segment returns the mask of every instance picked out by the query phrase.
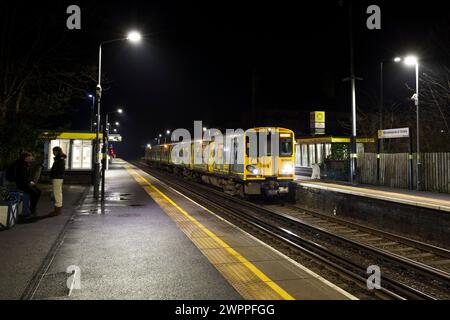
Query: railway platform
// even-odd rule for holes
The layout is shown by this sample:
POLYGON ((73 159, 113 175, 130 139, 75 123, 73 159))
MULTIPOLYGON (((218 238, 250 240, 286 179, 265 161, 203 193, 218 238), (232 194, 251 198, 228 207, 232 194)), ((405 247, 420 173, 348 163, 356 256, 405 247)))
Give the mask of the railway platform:
MULTIPOLYGON (((15 292, 5 290, 1 292, 2 299, 134 299, 187 300, 294 300, 347 300, 356 298, 347 292, 255 238, 137 167, 118 158, 107 173, 106 201, 101 205, 92 196, 92 190, 85 192, 82 200, 72 203, 72 209, 66 211, 63 216, 46 220, 46 225, 39 223, 26 225, 29 250, 40 251, 40 255, 27 263, 28 272, 15 292), (46 245, 36 241, 39 237, 46 239, 46 245), (50 235, 45 234, 48 228, 54 232, 50 235)), ((0 282, 5 282, 0 287, 9 288, 8 274, 14 274, 15 263, 26 263, 25 252, 18 252, 23 248, 14 246, 12 238, 8 242, 13 249, 2 263, 10 266, 8 270, 2 268, 0 282)), ((0 234, 0 243, 7 243, 6 239, 20 228, 0 234)))
POLYGON ((448 235, 450 231, 450 194, 444 194, 398 189, 385 187, 364 185, 352 185, 348 183, 314 180, 297 179, 296 201, 305 209, 356 221, 377 228, 447 248, 450 247, 450 239, 448 235))
POLYGON ((450 194, 435 193, 429 192, 423 192, 378 186, 364 185, 352 185, 348 183, 332 182, 327 182, 316 180, 304 179, 302 178, 295 181, 302 186, 319 189, 332 191, 347 194, 398 203, 411 206, 427 208, 435 210, 450 212, 450 194))

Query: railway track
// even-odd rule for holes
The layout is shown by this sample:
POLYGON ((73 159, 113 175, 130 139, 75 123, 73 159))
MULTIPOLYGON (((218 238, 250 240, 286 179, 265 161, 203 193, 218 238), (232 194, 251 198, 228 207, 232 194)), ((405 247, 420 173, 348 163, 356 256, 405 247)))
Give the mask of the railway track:
POLYGON ((402 256, 401 252, 413 252, 409 249, 397 247, 395 253, 382 248, 393 246, 382 239, 387 239, 400 245, 417 248, 428 253, 433 252, 437 261, 436 257, 447 258, 446 250, 418 242, 414 240, 403 238, 376 230, 378 237, 370 236, 376 232, 369 228, 349 223, 344 226, 336 220, 320 217, 311 212, 305 213, 299 208, 294 206, 283 207, 274 205, 263 206, 230 196, 218 190, 199 183, 185 180, 163 171, 151 169, 145 164, 134 163, 173 188, 178 190, 219 214, 228 216, 266 236, 296 251, 338 274, 341 278, 354 283, 368 296, 373 295, 382 299, 439 299, 449 297, 450 277, 445 270, 428 265, 422 260, 425 256, 418 253, 414 255, 402 256), (382 288, 368 292, 366 285, 366 270, 369 265, 379 265, 383 271, 382 278, 382 288), (376 240, 381 246, 375 247, 376 240), (336 232, 341 229, 341 233, 336 232))
POLYGON ((428 274, 440 276, 450 279, 450 250, 438 247, 433 245, 380 230, 331 216, 307 210, 297 205, 265 205, 266 209, 282 212, 305 223, 319 227, 336 235, 351 241, 356 241, 369 247, 375 251, 381 251, 396 256, 397 258, 404 259, 406 263, 411 263, 416 264, 419 269, 424 269, 423 272, 428 274))

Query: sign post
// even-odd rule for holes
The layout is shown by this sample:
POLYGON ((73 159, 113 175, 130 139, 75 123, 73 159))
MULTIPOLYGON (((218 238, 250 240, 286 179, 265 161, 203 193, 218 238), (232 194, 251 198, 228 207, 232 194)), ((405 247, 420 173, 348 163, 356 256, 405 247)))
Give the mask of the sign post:
POLYGON ((325 134, 325 112, 323 111, 315 111, 310 113, 310 124, 311 134, 314 135, 321 135, 325 134))
MULTIPOLYGON (((413 188, 413 164, 412 147, 412 143, 410 135, 410 128, 398 128, 395 129, 378 130, 378 140, 387 139, 408 138, 408 153, 409 157, 408 166, 408 186, 411 191, 413 188)), ((378 147, 377 162, 377 178, 379 184, 380 180, 380 147, 378 147)))

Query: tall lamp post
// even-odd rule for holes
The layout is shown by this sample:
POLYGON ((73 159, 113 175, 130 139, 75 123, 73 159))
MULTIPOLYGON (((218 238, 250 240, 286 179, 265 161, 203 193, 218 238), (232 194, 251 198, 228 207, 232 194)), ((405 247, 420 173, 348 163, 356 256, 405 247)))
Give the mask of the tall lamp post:
MULTIPOLYGON (((102 94, 101 79, 102 55, 102 46, 109 43, 127 40, 134 43, 140 42, 141 36, 139 32, 133 31, 128 34, 127 38, 122 38, 105 41, 101 42, 99 46, 99 64, 98 83, 96 88, 97 104, 97 115, 96 138, 95 152, 94 175, 94 198, 99 199, 100 170, 100 156, 99 158, 100 148, 99 150, 100 142, 99 137, 100 127, 101 113, 100 115, 101 107, 101 98, 102 94)), ((103 190, 101 194, 104 194, 103 190)), ((102 197, 102 201, 105 199, 102 197)), ((103 148, 105 149, 105 145, 103 148)))
MULTIPOLYGON (((106 171, 108 164, 108 155, 107 151, 108 149, 108 145, 109 125, 108 118, 110 114, 118 113, 122 114, 124 110, 120 108, 115 111, 105 113, 105 120, 103 128, 103 135, 102 162, 101 191, 101 200, 104 201, 105 197, 105 181, 106 171)), ((114 124, 119 125, 118 121, 114 124)))
POLYGON ((167 129, 164 142, 166 143, 167 141, 167 136, 169 136, 171 132, 172 131, 168 130, 167 129))
POLYGON ((420 128, 419 105, 419 61, 417 57, 412 55, 410 55, 402 59, 398 57, 393 61, 398 62, 402 61, 408 66, 414 66, 415 70, 416 84, 415 93, 412 98, 414 100, 416 108, 416 152, 417 156, 416 161, 416 188, 419 192, 422 188, 421 173, 421 167, 422 165, 420 155, 420 128))
POLYGON ((94 116, 95 100, 95 96, 91 94, 89 94, 88 97, 92 99, 91 111, 90 128, 90 132, 94 131, 93 130, 94 122, 94 116))

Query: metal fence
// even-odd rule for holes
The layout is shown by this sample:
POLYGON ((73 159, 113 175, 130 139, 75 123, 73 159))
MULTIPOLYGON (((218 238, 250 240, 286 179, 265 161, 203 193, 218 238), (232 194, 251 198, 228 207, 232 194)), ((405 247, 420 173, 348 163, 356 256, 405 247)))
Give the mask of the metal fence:
MULTIPOLYGON (((416 185, 416 153, 412 158, 412 168, 410 168, 411 164, 409 153, 383 154, 380 155, 380 168, 378 173, 377 164, 377 155, 374 153, 362 153, 358 155, 358 170, 359 182, 365 184, 380 185, 398 188, 409 188, 411 185, 414 189, 416 185)), ((450 153, 421 153, 422 166, 421 173, 423 191, 450 193, 450 153)))

